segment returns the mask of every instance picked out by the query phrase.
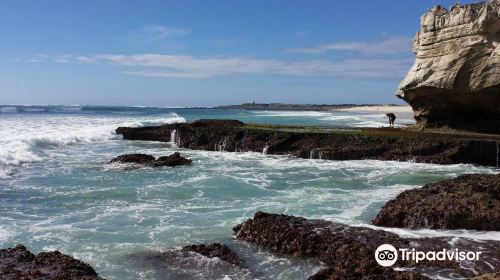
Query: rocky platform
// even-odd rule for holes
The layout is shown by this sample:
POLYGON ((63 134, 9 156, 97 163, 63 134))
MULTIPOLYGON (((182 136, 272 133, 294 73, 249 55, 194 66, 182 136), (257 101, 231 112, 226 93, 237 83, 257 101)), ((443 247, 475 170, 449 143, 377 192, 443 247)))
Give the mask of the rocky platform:
POLYGON ((234 228, 236 237, 275 253, 300 257, 320 259, 327 267, 308 279, 429 279, 425 274, 434 277, 473 277, 479 274, 494 273, 500 266, 500 253, 498 249, 500 242, 496 241, 490 241, 476 242, 465 238, 453 239, 444 237, 440 238, 405 239, 389 232, 361 227, 354 227, 322 220, 311 220, 292 216, 257 212, 252 219, 247 220, 234 228), (420 251, 430 251, 446 249, 475 250, 480 247, 483 251, 479 261, 470 262, 444 261, 431 261, 415 262, 398 260, 393 267, 406 268, 407 272, 378 265, 374 257, 376 248, 383 244, 390 244, 397 248, 414 248, 420 251))
POLYGON ((154 156, 145 154, 126 154, 118 156, 109 161, 108 164, 115 163, 131 164, 135 164, 145 166, 155 167, 168 166, 172 167, 174 166, 189 165, 192 163, 192 159, 187 159, 183 157, 177 151, 171 155, 167 156, 162 156, 157 159, 154 156))
POLYGON ((172 142, 180 147, 197 150, 240 152, 250 151, 281 155, 290 155, 302 158, 308 158, 332 160, 352 160, 369 159, 411 161, 427 163, 448 164, 467 163, 490 166, 498 166, 500 136, 480 134, 445 134, 409 131, 400 129, 380 128, 368 129, 336 129, 330 128, 247 124, 234 120, 201 120, 191 123, 179 123, 160 126, 135 128, 123 127, 116 129, 116 133, 123 135, 123 139, 172 142))
POLYGON ((500 175, 482 175, 464 175, 457 178, 428 184, 420 188, 405 191, 392 200, 388 201, 373 221, 374 226, 399 227, 415 229, 420 228, 443 229, 463 229, 500 231, 500 175))
POLYGON ((10 280, 25 279, 34 279, 59 280, 70 279, 93 280, 102 280, 91 266, 81 261, 61 253, 57 251, 53 252, 42 252, 36 255, 30 252, 22 245, 15 246, 17 247, 0 250, 0 279, 10 280))
POLYGON ((448 10, 441 6, 436 6, 423 15, 420 20, 420 29, 414 39, 413 50, 416 55, 416 61, 406 77, 401 83, 397 95, 409 103, 413 108, 418 127, 441 127, 445 126, 456 129, 498 133, 500 132, 500 63, 500 0, 490 0, 482 3, 462 5, 455 5, 448 10))

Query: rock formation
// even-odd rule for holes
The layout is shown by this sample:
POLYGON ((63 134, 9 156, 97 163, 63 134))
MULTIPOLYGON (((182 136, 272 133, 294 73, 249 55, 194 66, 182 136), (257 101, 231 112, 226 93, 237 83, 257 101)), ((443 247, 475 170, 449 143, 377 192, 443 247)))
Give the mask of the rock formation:
POLYGON ((499 133, 500 127, 500 0, 490 0, 483 3, 464 5, 454 5, 449 11, 437 5, 420 18, 420 28, 414 40, 413 50, 416 55, 416 61, 406 77, 401 83, 397 95, 409 103, 413 108, 418 127, 441 127, 446 126, 454 129, 458 129, 499 133))
POLYGON ((232 250, 227 245, 218 243, 213 243, 208 245, 203 244, 189 245, 180 248, 173 248, 160 252, 151 251, 139 252, 128 255, 128 259, 134 264, 148 269, 153 273, 148 275, 150 279, 231 279, 252 280, 257 278, 250 270, 245 267, 241 258, 232 250))
POLYGON ((216 257, 222 260, 234 265, 241 266, 242 262, 236 253, 230 249, 227 245, 218 243, 214 243, 209 245, 202 244, 196 245, 189 245, 182 248, 182 250, 187 251, 198 253, 208 258, 214 258, 216 257))
POLYGON ((108 164, 113 163, 129 163, 146 166, 156 167, 167 166, 171 166, 190 165, 193 160, 184 158, 177 152, 176 152, 168 156, 162 156, 157 159, 153 156, 144 154, 129 154, 121 155, 112 159, 108 164))
POLYGON ((61 253, 57 251, 53 252, 42 252, 36 255, 33 254, 20 244, 15 247, 7 249, 0 250, 0 279, 10 280, 25 279, 70 279, 93 280, 102 280, 91 266, 81 261, 61 253))
POLYGON ((150 155, 144 154, 126 154, 115 157, 107 163, 131 163, 143 165, 148 165, 152 164, 155 160, 155 157, 150 155))
POLYGON ((487 230, 500 231, 500 175, 491 175, 479 174, 477 175, 464 175, 454 179, 442 181, 425 185, 424 187, 405 191, 392 200, 386 203, 373 222, 374 225, 392 227, 401 227, 415 229, 419 228, 487 230))
POLYGON ((284 215, 257 212, 254 217, 234 227, 236 237, 278 254, 292 255, 298 257, 320 259, 327 267, 308 279, 332 279, 430 279, 418 273, 429 273, 433 278, 432 271, 439 271, 440 277, 446 278, 446 274, 456 277, 471 277, 482 274, 495 272, 500 263, 500 253, 498 249, 500 242, 496 241, 484 241, 476 242, 469 239, 460 238, 454 239, 446 237, 432 238, 402 238, 392 233, 380 230, 375 230, 363 227, 355 227, 323 220, 309 220, 304 218, 284 215), (383 267, 377 264, 374 257, 375 249, 382 244, 390 244, 397 248, 414 248, 420 251, 454 250, 456 248, 475 251, 479 247, 483 248, 480 260, 474 262, 462 263, 450 260, 413 262, 399 259, 393 267, 411 268, 411 271, 397 271, 390 267, 383 267))
POLYGON ((469 163, 493 166, 497 166, 500 152, 500 137, 493 136, 483 137, 460 135, 449 135, 401 130, 397 129, 332 129, 313 127, 306 127, 244 124, 238 121, 220 120, 198 121, 190 124, 186 123, 172 124, 162 126, 133 128, 121 127, 116 129, 116 133, 122 134, 124 139, 170 142, 174 142, 178 147, 199 150, 238 152, 254 151, 270 154, 291 155, 301 158, 307 158, 331 160, 350 160, 369 159, 410 161, 442 164, 469 163))

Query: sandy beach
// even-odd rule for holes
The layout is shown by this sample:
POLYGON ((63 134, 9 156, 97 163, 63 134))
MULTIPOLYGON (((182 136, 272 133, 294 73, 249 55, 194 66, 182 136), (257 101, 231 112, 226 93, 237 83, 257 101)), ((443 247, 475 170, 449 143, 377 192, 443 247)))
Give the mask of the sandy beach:
POLYGON ((397 106, 393 106, 387 105, 385 106, 360 106, 348 108, 344 108, 335 110, 335 111, 354 112, 373 112, 390 113, 388 112, 397 113, 412 113, 412 108, 409 106, 405 105, 397 106))

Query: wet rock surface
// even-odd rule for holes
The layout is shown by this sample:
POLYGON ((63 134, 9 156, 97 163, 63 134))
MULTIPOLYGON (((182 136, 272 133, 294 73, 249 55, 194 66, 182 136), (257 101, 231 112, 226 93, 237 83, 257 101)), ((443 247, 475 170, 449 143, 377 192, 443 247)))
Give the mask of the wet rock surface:
POLYGON ((123 154, 125 155, 121 155, 114 158, 110 161, 107 163, 131 163, 147 165, 151 164, 155 161, 155 157, 150 155, 144 154, 123 154))
POLYGON ((500 230, 500 175, 493 175, 479 174, 477 175, 464 175, 454 179, 428 184, 420 188, 405 191, 392 200, 386 203, 373 221, 374 225, 390 227, 399 227, 415 229, 419 228, 446 229, 500 230))
POLYGON ((193 162, 191 161, 193 160, 184 158, 177 152, 176 152, 171 155, 167 156, 162 156, 157 159, 153 164, 154 167, 167 166, 176 166, 189 165, 193 162))
POLYGON ((192 126, 197 127, 226 127, 240 127, 244 125, 244 123, 238 120, 229 120, 231 119, 226 120, 206 119, 199 119, 201 120, 197 120, 192 123, 192 126))
POLYGON ((183 157, 177 151, 171 155, 167 156, 162 156, 157 159, 153 156, 144 154, 129 154, 121 155, 115 158, 108 162, 108 164, 113 163, 122 163, 126 164, 127 163, 148 166, 154 167, 169 166, 173 167, 174 166, 189 165, 192 163, 192 159, 187 159, 183 157))
POLYGON ((81 261, 61 253, 57 251, 53 252, 42 252, 36 255, 30 252, 22 245, 15 246, 17 247, 0 250, 0 279, 10 280, 27 279, 61 280, 68 279, 97 280, 102 280, 91 266, 81 261))
POLYGON ((471 278, 471 280, 496 280, 500 279, 500 272, 496 272, 498 273, 485 274, 477 277, 471 278))
POLYGON ((500 133, 500 109, 497 105, 500 101, 500 0, 490 0, 482 3, 462 5, 455 5, 448 10, 441 6, 436 6, 423 15, 420 20, 420 29, 414 39, 413 50, 416 55, 416 61, 406 77, 401 83, 397 96, 408 102, 413 108, 418 127, 441 127, 445 126, 456 129, 500 133))
POLYGON ((182 250, 186 251, 195 252, 209 258, 214 258, 216 257, 222 260, 235 265, 240 266, 242 265, 242 261, 235 252, 234 252, 226 245, 218 243, 213 243, 209 245, 202 244, 196 245, 191 245, 183 247, 182 250))
POLYGON ((223 279, 226 277, 233 279, 255 279, 251 271, 242 266, 242 261, 237 254, 226 245, 217 243, 207 245, 203 244, 190 245, 186 246, 181 249, 171 249, 161 252, 145 252, 128 255, 133 264, 150 268, 153 273, 149 276, 155 279, 223 279))
POLYGON ((236 237, 275 253, 308 258, 317 258, 326 264, 327 268, 314 275, 309 279, 428 279, 424 274, 431 276, 458 275, 464 277, 471 277, 477 274, 490 273, 500 264, 500 252, 495 249, 500 243, 495 241, 477 242, 466 239, 455 240, 451 243, 451 238, 441 238, 405 239, 389 232, 360 227, 354 227, 322 220, 309 220, 298 217, 257 212, 254 217, 235 227, 236 237), (455 246, 459 246, 460 250, 475 250, 482 247, 486 253, 480 261, 472 263, 459 263, 455 261, 427 261, 423 262, 403 261, 400 258, 394 267, 402 267, 411 268, 413 272, 396 271, 391 268, 383 267, 377 264, 374 257, 375 249, 381 244, 391 244, 397 248, 415 248, 423 251, 448 249, 453 250, 455 246))
POLYGON ((367 129, 347 130, 309 127, 247 125, 242 126, 238 120, 235 126, 226 120, 210 120, 210 126, 182 123, 153 127, 130 128, 121 127, 116 130, 117 134, 122 134, 124 139, 173 142, 179 147, 197 150, 239 152, 245 152, 250 151, 281 155, 290 155, 302 158, 307 158, 333 160, 354 160, 367 159, 413 161, 417 162, 443 164, 470 163, 483 165, 496 166, 500 147, 500 137, 494 136, 484 136, 478 137, 417 132, 397 129, 367 129), (220 123, 215 126, 211 123, 220 123))

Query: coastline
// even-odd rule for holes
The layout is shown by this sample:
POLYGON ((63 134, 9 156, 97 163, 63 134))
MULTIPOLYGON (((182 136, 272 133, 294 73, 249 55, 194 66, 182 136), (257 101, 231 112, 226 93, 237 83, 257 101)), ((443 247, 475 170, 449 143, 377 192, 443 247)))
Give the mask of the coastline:
POLYGON ((411 106, 405 105, 368 105, 370 106, 358 105, 360 106, 355 106, 347 108, 334 109, 336 110, 334 111, 350 112, 367 113, 372 113, 376 112, 381 113, 390 113, 388 112, 397 113, 405 113, 412 114, 413 112, 411 106))

